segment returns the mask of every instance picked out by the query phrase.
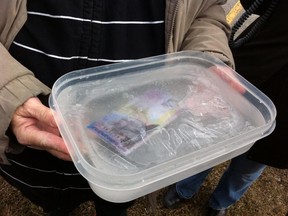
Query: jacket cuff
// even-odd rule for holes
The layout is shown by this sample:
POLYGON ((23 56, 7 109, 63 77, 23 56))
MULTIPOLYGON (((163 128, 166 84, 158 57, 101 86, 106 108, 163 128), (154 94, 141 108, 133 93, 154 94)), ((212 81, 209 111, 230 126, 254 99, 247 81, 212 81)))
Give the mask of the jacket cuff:
MULTIPOLYGON (((5 151, 8 151, 8 147, 9 139, 6 135, 6 132, 10 124, 13 115, 16 109, 21 105, 28 99, 35 96, 42 94, 46 95, 50 93, 51 90, 45 85, 37 79, 31 74, 27 74, 22 76, 18 77, 5 85, 0 92, 0 163, 8 164, 8 162, 5 156, 5 151)), ((10 147, 9 152, 14 152, 10 147)))
POLYGON ((235 69, 235 64, 232 56, 230 57, 227 56, 222 53, 212 52, 206 51, 204 52, 215 57, 219 59, 225 63, 227 65, 233 69, 235 69))

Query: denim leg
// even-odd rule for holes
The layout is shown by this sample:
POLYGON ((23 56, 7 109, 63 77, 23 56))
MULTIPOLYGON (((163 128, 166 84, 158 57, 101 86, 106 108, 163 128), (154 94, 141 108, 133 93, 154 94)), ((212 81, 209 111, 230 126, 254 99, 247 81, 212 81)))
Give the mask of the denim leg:
POLYGON ((189 177, 185 179, 178 182, 177 182, 176 186, 176 190, 179 196, 185 199, 189 199, 196 193, 197 193, 200 187, 209 173, 210 173, 211 169, 209 169, 195 175, 189 177))
POLYGON ((266 166, 262 164, 255 162, 246 158, 247 152, 241 155, 232 159, 229 166, 221 178, 209 201, 209 206, 214 209, 218 209, 219 210, 228 208, 229 206, 233 204, 241 198, 243 194, 247 191, 252 183, 259 177, 266 166))

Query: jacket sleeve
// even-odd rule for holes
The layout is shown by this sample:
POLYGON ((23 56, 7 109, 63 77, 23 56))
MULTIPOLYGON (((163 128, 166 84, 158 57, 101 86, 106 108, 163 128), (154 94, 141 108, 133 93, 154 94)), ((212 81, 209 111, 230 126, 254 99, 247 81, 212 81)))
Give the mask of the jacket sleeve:
POLYGON ((230 34, 231 29, 230 25, 226 22, 226 15, 222 6, 227 1, 215 0, 199 0, 195 1, 187 1, 185 5, 179 4, 179 10, 182 13, 178 13, 176 19, 175 32, 179 32, 178 38, 173 38, 181 42, 176 49, 179 50, 192 50, 206 52, 218 58, 224 62, 229 66, 234 68, 234 62, 232 54, 229 45, 228 41, 230 34))
POLYGON ((27 18, 27 10, 26 8, 27 0, 1 0, 0 3, 0 40, 3 45, 8 49, 16 35, 22 27, 25 22, 27 18))
POLYGON ((9 139, 6 134, 6 132, 10 124, 11 119, 15 110, 29 98, 41 94, 49 94, 50 89, 34 77, 34 74, 18 62, 9 54, 8 50, 16 35, 22 27, 27 19, 26 0, 1 0, 0 3, 0 78, 1 76, 0 83, 0 163, 8 164, 4 153, 13 149, 9 145, 9 139))
POLYGON ((12 117, 17 107, 24 103, 28 98, 42 94, 49 94, 50 90, 47 86, 42 83, 37 79, 35 77, 31 71, 30 71, 14 59, 9 53, 4 46, 0 42, 0 71, 1 75, 0 84, 0 163, 7 163, 4 152, 8 149, 8 137, 5 135, 10 123, 12 117))

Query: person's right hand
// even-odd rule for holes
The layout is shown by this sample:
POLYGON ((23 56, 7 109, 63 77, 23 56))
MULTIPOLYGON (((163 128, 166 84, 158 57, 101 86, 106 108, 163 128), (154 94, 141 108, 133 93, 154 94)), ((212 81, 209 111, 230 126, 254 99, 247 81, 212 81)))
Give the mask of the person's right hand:
POLYGON ((64 142, 60 135, 58 128, 53 116, 52 111, 47 107, 42 104, 40 100, 36 97, 31 97, 33 98, 28 99, 24 104, 17 108, 13 116, 11 123, 11 128, 17 139, 20 144, 28 146, 36 149, 45 150, 57 157, 64 160, 71 160, 71 158, 64 142))

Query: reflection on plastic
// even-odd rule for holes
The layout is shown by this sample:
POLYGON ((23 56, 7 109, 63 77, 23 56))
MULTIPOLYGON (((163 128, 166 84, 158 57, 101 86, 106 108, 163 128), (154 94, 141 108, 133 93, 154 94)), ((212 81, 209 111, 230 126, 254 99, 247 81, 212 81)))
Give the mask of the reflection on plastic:
POLYGON ((223 97, 218 87, 212 83, 204 76, 199 76, 192 84, 185 94, 185 96, 177 101, 171 92, 157 83, 157 87, 152 88, 139 95, 134 95, 129 102, 117 110, 105 115, 104 117, 89 124, 88 127, 104 142, 100 142, 109 149, 113 149, 129 161, 140 167, 145 166, 149 166, 163 162, 173 157, 184 155, 187 152, 196 151, 225 139, 232 137, 249 130, 253 126, 246 120, 223 97))

